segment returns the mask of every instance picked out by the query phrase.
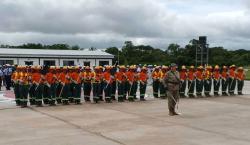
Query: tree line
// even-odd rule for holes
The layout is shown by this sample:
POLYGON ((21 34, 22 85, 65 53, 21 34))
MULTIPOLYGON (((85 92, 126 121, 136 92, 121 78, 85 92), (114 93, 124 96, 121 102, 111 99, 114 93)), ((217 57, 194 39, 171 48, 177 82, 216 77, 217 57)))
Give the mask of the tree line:
MULTIPOLYGON (((140 64, 163 65, 167 65, 173 62, 177 63, 179 65, 195 65, 196 51, 196 43, 190 43, 183 47, 177 44, 171 43, 167 48, 163 49, 155 48, 149 45, 134 45, 132 41, 125 41, 124 45, 120 50, 116 47, 112 47, 106 48, 106 52, 114 55, 115 57, 113 62, 117 62, 119 58, 119 64, 129 65, 136 64, 140 64)), ((234 64, 240 66, 250 66, 250 50, 238 49, 240 50, 228 50, 222 47, 213 47, 209 49, 209 65, 229 65, 234 64)), ((1 48, 14 48, 37 49, 44 49, 65 50, 82 50, 85 48, 81 48, 77 45, 71 46, 67 44, 61 44, 45 45, 39 44, 30 43, 16 46, 4 45, 0 45, 1 48)), ((97 48, 92 47, 87 49, 94 51, 97 48)))
MULTIPOLYGON (((131 41, 126 41, 123 46, 121 50, 116 47, 111 47, 106 49, 106 52, 115 55, 115 61, 118 61, 118 53, 119 55, 119 60, 120 64, 130 65, 131 64, 142 64, 163 65, 167 65, 173 62, 177 63, 179 65, 185 65, 189 66, 191 65, 195 65, 196 53, 196 45, 193 43, 188 44, 184 47, 181 47, 180 45, 172 43, 165 49, 154 48, 148 45, 139 45, 135 46, 131 41)), ((209 64, 214 66, 215 65, 230 65, 234 64, 238 66, 250 66, 250 50, 238 49, 240 50, 228 50, 222 47, 210 47, 209 50, 209 64)))

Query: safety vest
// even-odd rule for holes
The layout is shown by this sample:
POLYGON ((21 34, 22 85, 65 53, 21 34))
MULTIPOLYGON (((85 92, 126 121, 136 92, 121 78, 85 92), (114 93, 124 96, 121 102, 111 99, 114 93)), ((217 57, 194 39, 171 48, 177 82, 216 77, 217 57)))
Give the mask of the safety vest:
POLYGON ((187 78, 187 72, 185 71, 181 71, 180 74, 180 79, 182 80, 186 80, 187 78))
POLYGON ((190 70, 188 73, 188 80, 192 80, 190 81, 194 80, 195 76, 193 75, 195 74, 193 70, 190 70))
POLYGON ((139 80, 143 82, 147 82, 148 77, 147 74, 148 73, 140 72, 139 75, 139 80))
POLYGON ((245 75, 243 71, 238 71, 236 77, 237 79, 243 81, 245 79, 245 75))
POLYGON ((196 73, 196 78, 199 80, 203 80, 204 79, 204 75, 202 70, 198 70, 196 73))
POLYGON ((213 77, 215 80, 219 80, 221 76, 219 71, 214 71, 213 76, 213 77))

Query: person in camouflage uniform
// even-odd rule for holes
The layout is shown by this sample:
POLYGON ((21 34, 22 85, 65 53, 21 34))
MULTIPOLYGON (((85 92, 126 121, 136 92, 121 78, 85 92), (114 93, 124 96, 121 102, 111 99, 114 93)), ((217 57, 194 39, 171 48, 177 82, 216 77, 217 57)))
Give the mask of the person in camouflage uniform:
POLYGON ((179 99, 179 95, 180 81, 181 81, 180 79, 180 75, 178 71, 177 70, 177 65, 173 63, 171 65, 171 70, 167 72, 167 75, 164 80, 165 85, 168 89, 168 101, 169 115, 171 116, 178 115, 180 114, 176 113, 175 109, 177 102, 178 104, 179 99))

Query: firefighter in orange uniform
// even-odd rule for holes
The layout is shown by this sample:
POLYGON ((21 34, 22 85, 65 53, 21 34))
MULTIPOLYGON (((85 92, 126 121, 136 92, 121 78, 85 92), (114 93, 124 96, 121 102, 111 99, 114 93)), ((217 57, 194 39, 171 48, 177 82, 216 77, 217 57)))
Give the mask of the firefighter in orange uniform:
POLYGON ((155 98, 159 98, 158 94, 159 90, 160 78, 160 70, 159 66, 156 66, 154 71, 152 72, 153 86, 153 94, 155 98))
POLYGON ((236 66, 235 65, 231 65, 229 71, 229 89, 228 87, 229 91, 230 96, 231 95, 236 95, 234 93, 236 85, 236 75, 235 70, 236 72, 236 66))
POLYGON ((243 67, 238 67, 236 76, 237 82, 238 95, 243 95, 242 90, 244 85, 245 73, 243 67))
POLYGON ((68 67, 66 66, 63 67, 63 72, 61 73, 59 78, 61 85, 62 86, 59 94, 59 98, 63 99, 62 100, 62 104, 64 105, 68 105, 69 103, 68 95, 69 96, 70 96, 69 93, 70 77, 68 71, 68 67))
POLYGON ((187 82, 187 70, 185 65, 184 64, 181 68, 180 75, 181 84, 180 85, 180 97, 183 98, 185 97, 186 86, 187 82))
POLYGON ((93 90, 92 88, 93 92, 93 101, 96 103, 98 103, 99 99, 100 101, 99 95, 99 91, 100 83, 102 78, 100 77, 102 77, 101 73, 100 68, 99 66, 95 66, 94 71, 92 74, 91 78, 92 77, 93 90))
POLYGON ((88 66, 85 67, 85 72, 83 74, 84 88, 84 99, 86 102, 90 102, 90 96, 92 88, 91 85, 91 74, 92 76, 91 68, 88 66))
POLYGON ((216 65, 213 72, 213 77, 214 91, 214 96, 219 96, 220 81, 221 80, 220 67, 217 65, 216 65))
POLYGON ((124 101, 125 89, 125 83, 127 78, 126 77, 126 70, 125 66, 119 66, 119 72, 116 73, 115 77, 118 83, 118 102, 122 102, 124 101))
POLYGON ((68 74, 70 78, 69 89, 69 94, 68 99, 69 97, 69 103, 74 103, 75 88, 75 83, 76 85, 75 80, 76 82, 75 78, 76 79, 75 77, 77 77, 75 71, 75 67, 73 66, 69 66, 68 69, 69 70, 68 74))
POLYGON ((188 73, 188 94, 189 98, 194 98, 194 91, 195 81, 195 77, 194 66, 190 66, 188 73))
POLYGON ((22 108, 25 107, 27 107, 28 98, 29 86, 29 76, 27 70, 28 68, 24 66, 21 67, 20 78, 20 91, 19 89, 20 93, 19 91, 20 95, 20 103, 22 104, 20 104, 22 108))
POLYGON ((161 99, 166 99, 167 97, 167 92, 165 91, 167 91, 164 85, 164 78, 165 78, 167 74, 168 68, 167 66, 162 66, 161 70, 158 72, 160 72, 159 75, 159 82, 160 96, 161 99))
POLYGON ((227 91, 229 78, 228 79, 229 76, 228 74, 228 70, 227 66, 223 66, 221 74, 221 76, 222 82, 221 80, 222 86, 221 84, 222 88, 222 94, 223 96, 227 96, 228 95, 227 91))
POLYGON ((103 84, 105 96, 105 100, 107 103, 111 103, 112 102, 111 99, 111 87, 112 81, 111 74, 110 72, 111 68, 110 66, 106 66, 105 68, 105 72, 103 74, 103 79, 104 83, 103 84))
POLYGON ((212 84, 212 66, 207 66, 205 71, 204 86, 204 92, 206 97, 210 97, 210 95, 212 84))
POLYGON ((54 75, 53 73, 54 67, 52 66, 51 65, 47 74, 46 72, 44 84, 43 94, 43 98, 44 104, 51 104, 52 102, 52 97, 51 86, 54 82, 53 83, 54 79, 53 76, 54 75))
POLYGON ((139 74, 140 88, 140 99, 141 101, 145 101, 145 96, 147 84, 148 77, 147 72, 148 71, 146 67, 144 66, 139 74))
POLYGON ((136 93, 135 84, 136 86, 135 80, 136 82, 135 77, 135 70, 134 66, 130 66, 128 71, 126 73, 128 84, 128 99, 131 103, 132 102, 134 101, 134 97, 136 93))
POLYGON ((43 87, 43 82, 45 79, 43 75, 41 73, 41 67, 39 66, 35 66, 34 71, 34 73, 32 75, 32 80, 34 88, 35 104, 39 107, 43 106, 42 105, 43 97, 43 91, 44 85, 43 87))
POLYGON ((199 66, 197 69, 195 76, 196 76, 196 93, 197 97, 202 97, 202 95, 204 84, 204 75, 203 66, 199 66))
POLYGON ((73 68, 73 72, 71 74, 71 84, 73 88, 71 88, 72 90, 73 101, 72 103, 74 102, 75 104, 80 105, 81 103, 81 94, 82 78, 82 72, 80 67, 78 66, 77 66, 73 68))
POLYGON ((54 77, 55 81, 56 93, 55 92, 56 98, 56 100, 57 104, 61 104, 62 102, 61 93, 62 87, 63 87, 60 79, 63 74, 63 67, 57 66, 56 66, 56 73, 54 77))
POLYGON ((17 67, 16 71, 12 74, 12 81, 14 85, 14 89, 15 99, 16 105, 19 106, 21 105, 20 95, 19 91, 20 93, 20 81, 19 83, 20 76, 21 66, 17 66, 17 67))

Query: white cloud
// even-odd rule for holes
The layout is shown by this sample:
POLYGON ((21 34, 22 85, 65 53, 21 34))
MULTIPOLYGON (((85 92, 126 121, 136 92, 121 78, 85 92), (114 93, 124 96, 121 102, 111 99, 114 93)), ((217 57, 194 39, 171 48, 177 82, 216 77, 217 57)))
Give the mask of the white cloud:
POLYGON ((1 17, 0 29, 1 43, 20 44, 29 42, 50 44, 55 43, 61 43, 78 44, 84 47, 88 47, 93 46, 101 48, 111 46, 121 47, 126 40, 132 40, 136 44, 146 44, 164 48, 171 42, 185 44, 191 39, 198 37, 200 35, 207 35, 212 45, 222 45, 228 48, 236 49, 241 48, 248 48, 250 44, 246 41, 250 39, 250 33, 248 29, 250 22, 250 14, 248 10, 250 8, 250 2, 243 0, 238 1, 234 0, 230 3, 224 0, 207 1, 203 0, 194 1, 194 0, 108 0, 14 0, 2 0, 0 3, 0 19, 1 17), (249 7, 243 6, 249 2, 249 7), (230 37, 233 41, 229 40, 230 37))

